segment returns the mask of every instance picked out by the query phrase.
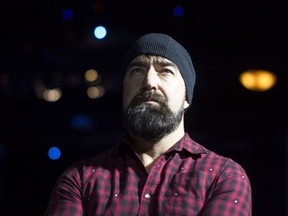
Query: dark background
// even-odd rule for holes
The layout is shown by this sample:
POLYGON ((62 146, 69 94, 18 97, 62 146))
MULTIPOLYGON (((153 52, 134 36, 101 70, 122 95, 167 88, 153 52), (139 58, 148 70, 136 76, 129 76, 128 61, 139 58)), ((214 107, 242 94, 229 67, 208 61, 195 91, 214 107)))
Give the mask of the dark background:
POLYGON ((70 164, 103 151, 118 142, 124 132, 121 121, 121 97, 122 73, 120 69, 121 59, 128 45, 144 33, 153 32, 167 33, 183 44, 191 55, 197 74, 197 81, 192 105, 185 117, 186 129, 192 138, 213 151, 232 158, 243 166, 251 180, 253 195, 253 215, 287 215, 287 143, 288 55, 288 22, 286 1, 247 1, 203 1, 165 0, 128 1, 112 0, 104 1, 66 0, 62 1, 50 0, 28 0, 24 1, 1 1, 0 70, 0 215, 43 215, 53 186, 57 178, 70 164), (276 74, 278 81, 273 88, 265 92, 251 92, 241 86, 238 79, 241 72, 250 68, 270 70, 276 74), (102 84, 106 89, 106 94, 99 99, 91 100, 86 95, 87 84, 83 77, 84 72, 91 68, 97 69, 102 78, 102 84), (58 87, 62 89, 63 97, 53 104, 40 99, 35 94, 35 83, 40 80, 48 87, 58 87), (100 41, 93 38, 93 30, 96 25, 105 25, 108 29, 108 36, 100 41), (59 147, 62 154, 59 160, 50 160, 47 155, 48 149, 53 146, 59 147), (184 7, 185 12, 182 17, 175 17, 172 12, 173 7, 179 4, 184 7), (65 21, 62 17, 62 11, 68 8, 74 11, 73 20, 65 21), (76 128, 73 122, 77 116, 88 118, 88 123, 76 128))

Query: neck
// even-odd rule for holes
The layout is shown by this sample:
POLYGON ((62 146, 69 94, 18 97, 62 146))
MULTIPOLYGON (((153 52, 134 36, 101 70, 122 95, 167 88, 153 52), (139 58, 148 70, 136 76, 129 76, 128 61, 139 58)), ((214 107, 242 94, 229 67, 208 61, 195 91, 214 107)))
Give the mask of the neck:
POLYGON ((141 160, 147 171, 148 172, 149 172, 154 163, 159 156, 160 156, 172 147, 178 141, 184 136, 185 132, 184 130, 183 121, 182 121, 177 129, 171 133, 166 135, 162 139, 157 141, 143 140, 142 138, 133 136, 132 137, 134 151, 135 151, 141 160))

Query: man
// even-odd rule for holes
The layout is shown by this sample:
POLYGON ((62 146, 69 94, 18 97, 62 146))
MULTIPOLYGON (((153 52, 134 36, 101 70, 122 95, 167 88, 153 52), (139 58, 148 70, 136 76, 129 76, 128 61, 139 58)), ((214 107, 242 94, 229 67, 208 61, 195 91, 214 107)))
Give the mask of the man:
POLYGON ((126 72, 123 83, 123 109, 124 123, 127 130, 127 135, 116 147, 93 158, 75 164, 68 168, 59 179, 52 193, 46 215, 83 215, 87 216, 104 215, 198 215, 212 216, 251 215, 251 190, 248 178, 241 166, 230 159, 218 155, 192 140, 184 130, 184 113, 191 103, 195 81, 195 72, 188 52, 177 42, 168 35, 152 33, 142 36, 130 47, 123 61, 124 68, 126 72))

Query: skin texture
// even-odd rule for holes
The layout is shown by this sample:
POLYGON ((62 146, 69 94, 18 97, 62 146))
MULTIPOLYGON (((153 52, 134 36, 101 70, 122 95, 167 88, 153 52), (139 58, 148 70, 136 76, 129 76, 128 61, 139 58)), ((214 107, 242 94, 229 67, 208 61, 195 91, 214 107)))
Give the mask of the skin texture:
MULTIPOLYGON (((133 146, 135 151, 145 166, 147 171, 149 172, 150 168, 158 157, 170 148, 179 140, 184 136, 184 125, 183 110, 189 106, 188 102, 186 100, 186 93, 185 84, 180 72, 175 64, 167 59, 162 57, 140 55, 133 59, 129 65, 126 72, 123 83, 123 107, 124 113, 128 111, 130 105, 133 104, 135 99, 144 92, 148 91, 152 94, 154 93, 159 95, 159 100, 164 100, 167 106, 175 116, 181 112, 180 121, 174 126, 173 130, 158 139, 153 139, 149 140, 135 134, 128 127, 127 129, 131 136, 134 144, 133 146)), ((139 102, 151 107, 155 106, 156 107, 161 105, 157 99, 149 96, 139 102)))
MULTIPOLYGON (((161 57, 155 58, 157 57, 149 58, 144 55, 140 55, 133 59, 129 65, 124 78, 123 85, 123 106, 124 110, 126 110, 134 97, 141 92, 146 89, 150 89, 162 95, 167 98, 168 104, 170 108, 173 112, 177 112, 181 107, 188 108, 188 104, 185 98, 185 84, 183 79, 176 65, 167 59, 161 57)), ((147 101, 147 103, 153 103, 153 101, 147 101)))

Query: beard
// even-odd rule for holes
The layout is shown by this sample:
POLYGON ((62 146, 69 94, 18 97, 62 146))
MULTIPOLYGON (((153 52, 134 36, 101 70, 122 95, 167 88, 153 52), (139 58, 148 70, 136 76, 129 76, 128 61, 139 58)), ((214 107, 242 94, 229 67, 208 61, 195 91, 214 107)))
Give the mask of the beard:
POLYGON ((184 112, 183 105, 181 108, 176 114, 168 107, 167 101, 165 97, 156 93, 150 91, 146 91, 141 94, 137 95, 132 101, 127 109, 124 113, 124 123, 125 127, 130 134, 137 137, 140 137, 145 140, 150 141, 157 141, 161 139, 166 135, 174 131, 179 125, 182 119, 184 112), (148 100, 152 100, 157 103, 144 103, 148 100))

